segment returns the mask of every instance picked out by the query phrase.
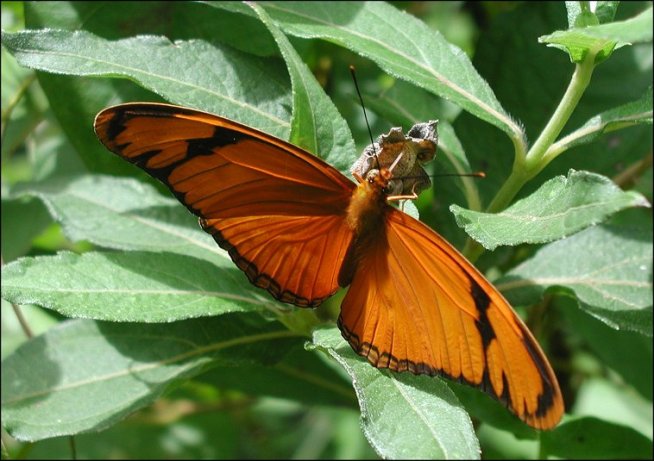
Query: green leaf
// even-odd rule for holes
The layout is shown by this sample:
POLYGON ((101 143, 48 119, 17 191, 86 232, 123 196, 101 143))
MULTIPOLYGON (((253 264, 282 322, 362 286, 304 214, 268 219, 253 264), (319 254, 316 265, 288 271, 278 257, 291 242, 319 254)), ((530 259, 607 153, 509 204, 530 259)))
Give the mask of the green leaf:
MULTIPOLYGON (((171 41, 176 40, 202 39, 211 43, 217 40, 228 43, 239 49, 254 50, 264 55, 276 51, 274 45, 257 19, 239 17, 236 22, 234 15, 223 11, 216 15, 212 9, 198 3, 188 2, 124 2, 119 9, 107 3, 73 2, 35 2, 21 4, 25 11, 25 29, 62 29, 73 31, 82 29, 109 40, 116 40, 135 35, 152 35, 168 37, 171 41), (258 33, 253 33, 251 26, 256 26, 258 33)), ((99 143, 92 129, 94 116, 102 109, 110 105, 131 101, 150 101, 165 102, 162 98, 126 79, 105 78, 95 79, 39 72, 37 88, 41 87, 47 96, 51 111, 75 150, 69 148, 63 158, 75 158, 75 151, 90 172, 130 176, 131 166, 114 155, 107 155, 104 146, 99 143)))
POLYGON ((577 145, 591 142, 603 134, 631 126, 642 124, 653 124, 653 116, 652 87, 650 86, 644 95, 638 100, 601 113, 588 120, 583 126, 569 134, 552 145, 547 152, 546 156, 554 156, 577 145))
POLYGON ((259 364, 239 364, 237 371, 232 367, 217 367, 196 379, 221 389, 237 390, 251 396, 270 396, 311 405, 322 405, 341 406, 349 408, 358 408, 353 390, 347 377, 337 371, 335 366, 330 366, 326 363, 328 359, 319 354, 307 353, 304 347, 304 341, 299 342, 279 362, 267 367, 263 367, 259 364))
POLYGON ((571 61, 577 63, 583 61, 588 53, 596 55, 595 62, 599 63, 608 58, 615 48, 639 42, 652 42, 652 30, 654 26, 652 18, 653 9, 649 8, 635 17, 625 21, 620 21, 581 28, 577 27, 564 31, 557 31, 539 38, 540 42, 566 51, 570 56, 571 61))
MULTIPOLYGON (((623 383, 609 375, 601 376, 592 371, 592 368, 587 368, 582 365, 587 371, 591 371, 579 385, 572 413, 579 416, 595 417, 607 422, 627 427, 638 432, 646 437, 650 438, 653 432, 652 413, 652 403, 651 399, 645 399, 633 391, 623 383)), ((583 359, 576 363, 582 364, 583 359)), ((650 362, 648 368, 652 367, 650 362)))
POLYGON ((443 154, 457 173, 469 173, 471 169, 461 145, 451 125, 447 120, 456 118, 460 111, 454 106, 421 89, 403 82, 398 81, 390 90, 377 97, 367 97, 366 102, 369 107, 396 123, 401 123, 405 132, 418 121, 439 120, 438 129, 438 145, 437 154, 443 154), (440 113, 447 119, 442 121, 440 113))
POLYGON ((117 321, 166 322, 196 317, 218 315, 233 312, 259 310, 274 303, 259 296, 266 296, 247 281, 246 277, 227 258, 220 264, 171 253, 135 252, 98 253, 90 252, 79 255, 68 252, 62 252, 55 256, 44 256, 19 259, 2 267, 2 298, 18 304, 32 303, 55 310, 65 316, 117 321))
POLYGON ((208 8, 200 2, 124 2, 120 8, 113 8, 113 4, 105 2, 101 3, 66 1, 62 2, 25 3, 25 27, 29 29, 63 29, 71 31, 83 29, 102 37, 113 40, 139 35, 149 35, 164 36, 174 40, 201 39, 210 42, 219 41, 250 54, 268 56, 276 53, 276 47, 259 21, 254 18, 245 18, 240 15, 208 8))
POLYGON ((578 27, 582 27, 593 24, 597 24, 599 21, 595 15, 589 10, 587 2, 575 1, 565 1, 568 21, 568 28, 578 27))
POLYGON ((365 94, 366 107, 381 115, 394 123, 401 124, 406 130, 417 122, 437 119, 441 123, 453 122, 461 111, 460 107, 425 90, 402 80, 396 80, 392 86, 378 95, 365 94))
POLYGON ((615 212, 630 207, 638 206, 649 207, 649 203, 639 192, 623 191, 607 178, 590 172, 569 170, 568 177, 558 176, 544 183, 536 192, 514 204, 502 212, 495 214, 483 213, 464 209, 454 204, 449 209, 455 214, 458 224, 473 238, 479 242, 486 248, 492 250, 501 245, 515 245, 523 243, 541 243, 553 241, 565 237, 602 221, 615 212))
POLYGON ((20 147, 24 140, 25 133, 34 129, 42 120, 48 104, 41 90, 31 83, 35 78, 34 72, 20 66, 4 47, 0 50, 1 80, 1 100, 3 111, 3 156, 13 153, 20 147), (6 123, 10 114, 12 123, 6 123))
POLYGON ((597 1, 595 7, 595 14, 601 24, 612 22, 614 19, 619 6, 621 2, 618 0, 605 0, 601 1, 597 1))
POLYGON ((286 139, 290 130, 288 109, 290 105, 287 78, 277 61, 254 57, 230 48, 200 40, 172 42, 163 37, 141 36, 115 41, 109 41, 84 31, 42 30, 21 32, 13 34, 2 33, 2 44, 26 67, 57 74, 129 78, 160 95, 169 102, 196 108, 227 117, 286 139), (203 62, 203 71, 198 71, 198 62, 203 62))
POLYGON ((251 5, 273 36, 278 45, 287 65, 293 88, 293 116, 291 138, 291 142, 311 152, 316 153, 336 168, 346 173, 356 158, 354 142, 348 126, 332 102, 318 83, 308 67, 301 59, 286 37, 271 20, 264 9, 255 3, 251 5), (326 119, 330 123, 323 123, 326 119))
POLYGON ((584 34, 594 37, 611 39, 616 41, 620 44, 629 44, 647 42, 651 42, 653 35, 653 8, 651 7, 632 18, 624 21, 617 21, 583 29, 584 34))
MULTIPOLYGON (((514 138, 521 138, 521 129, 508 115, 497 100, 489 86, 477 72, 466 55, 457 47, 447 42, 439 32, 430 28, 424 23, 384 2, 267 2, 262 5, 268 14, 286 33, 304 38, 328 40, 353 51, 374 61, 389 74, 412 83, 431 92, 454 102, 466 110, 501 129, 514 138)), ((233 8, 220 2, 208 2, 217 7, 233 8)))
POLYGON ((24 195, 37 197, 45 203, 50 213, 62 226, 67 237, 74 242, 85 240, 106 248, 135 250, 172 252, 208 260, 218 264, 229 257, 206 232, 201 230, 196 219, 175 199, 162 196, 151 186, 133 179, 86 175, 75 179, 66 178, 18 185, 12 193, 19 197, 24 195))
POLYGON ((202 319, 163 325, 103 323, 84 320, 68 321, 29 341, 3 361, 2 384, 2 404, 3 426, 12 436, 20 440, 32 441, 107 428, 131 413, 150 404, 172 386, 213 366, 246 363, 270 364, 282 357, 285 350, 298 340, 279 324, 262 321, 259 316, 224 316, 219 318, 202 319))
POLYGON ((586 417, 565 422, 553 430, 542 433, 542 453, 544 457, 554 457, 564 459, 651 459, 653 455, 652 441, 643 435, 628 427, 614 424, 590 417, 586 417), (594 434, 590 438, 589 434, 594 434))
MULTIPOLYGON (((157 402, 150 408, 139 411, 125 421, 100 432, 92 432, 74 435, 76 459, 107 459, 119 449, 121 456, 131 459, 146 459, 159 460, 172 458, 179 459, 239 459, 239 443, 242 438, 241 427, 236 416, 227 411, 196 411, 172 421, 163 416, 182 413, 189 407, 189 402, 167 400, 162 402, 157 402)), ((71 457, 70 437, 57 437, 29 444, 29 457, 33 459, 66 459, 71 457)), ((252 441, 248 439, 246 443, 252 446, 252 441)))
POLYGON ((592 12, 589 7, 590 2, 578 1, 566 1, 565 3, 568 15, 568 28, 583 27, 613 21, 616 12, 620 3, 619 1, 596 1, 592 12))
MULTIPOLYGON (((650 338, 627 331, 614 330, 602 322, 578 309, 572 308, 567 309, 563 308, 557 310, 563 314, 568 325, 574 325, 574 333, 580 336, 588 346, 597 356, 602 365, 610 368, 619 374, 623 380, 619 384, 621 389, 620 393, 625 394, 624 383, 634 387, 643 397, 651 402, 654 390, 654 371, 651 365, 654 359, 652 338, 650 338)), ((595 414, 601 415, 601 410, 595 414)))
POLYGON ((513 305, 524 305, 537 303, 546 291, 559 291, 549 287, 561 287, 564 295, 573 293, 584 310, 613 328, 631 330, 648 336, 652 336, 652 228, 628 228, 609 225, 591 227, 568 238, 547 245, 541 249, 529 260, 512 270, 495 284, 513 305))
POLYGON ((2 257, 5 262, 11 261, 24 254, 29 250, 32 245, 33 239, 43 232, 52 221, 45 207, 36 199, 25 198, 13 200, 5 198, 3 193, 1 212, 2 219, 1 226, 3 236, 1 241, 2 257), (20 215, 23 219, 11 219, 20 215))
POLYGON ((480 459, 480 450, 469 416, 461 407, 453 393, 440 378, 414 375, 407 373, 396 374, 374 368, 367 361, 356 354, 342 337, 336 327, 319 329, 314 332, 313 343, 339 362, 351 378, 359 401, 364 432, 368 440, 381 457, 395 459, 480 459))
POLYGON ((61 321, 54 313, 44 310, 37 306, 31 305, 12 306, 9 302, 2 299, 0 307, 2 320, 0 340, 1 340, 1 351, 3 360, 17 349, 20 345, 29 340, 26 334, 24 326, 28 325, 33 335, 38 335, 57 325, 61 321), (20 311, 20 318, 16 314, 17 310, 20 311))
POLYGON ((593 63, 598 64, 607 59, 612 53, 617 45, 616 41, 608 39, 598 38, 584 34, 582 29, 573 29, 568 31, 558 31, 547 36, 539 37, 540 43, 547 43, 550 47, 561 49, 569 54, 571 62, 576 63, 580 63, 585 60, 589 53, 593 58, 593 63))

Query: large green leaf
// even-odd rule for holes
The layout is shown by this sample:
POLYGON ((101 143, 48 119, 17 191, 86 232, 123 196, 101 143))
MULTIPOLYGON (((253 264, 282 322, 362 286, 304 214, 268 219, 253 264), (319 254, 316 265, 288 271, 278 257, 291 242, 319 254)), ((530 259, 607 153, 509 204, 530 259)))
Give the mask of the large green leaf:
POLYGON ((208 8, 200 2, 147 2, 129 1, 121 3, 120 8, 110 1, 60 1, 25 3, 25 29, 62 29, 72 31, 83 29, 102 37, 113 40, 140 35, 164 36, 174 40, 186 40, 199 39, 211 42, 219 41, 250 54, 268 56, 276 54, 277 49, 259 20, 222 10, 208 8))
POLYGON ((67 237, 74 242, 85 240, 104 248, 152 251, 164 251, 188 255, 218 263, 229 257, 209 235, 202 231, 195 218, 175 199, 162 196, 150 186, 136 180, 102 176, 87 175, 76 179, 67 178, 20 184, 13 189, 13 194, 18 197, 25 195, 39 197, 47 207, 54 219, 61 224, 67 237))
POLYGON ((630 207, 638 206, 649 207, 649 203, 639 192, 623 191, 607 178, 593 173, 571 170, 567 177, 558 176, 543 184, 539 190, 497 214, 490 214, 464 209, 456 205, 449 207, 455 215, 458 223, 468 234, 488 249, 492 250, 501 245, 516 245, 522 243, 541 243, 553 241, 567 236, 602 221, 615 212, 630 207))
POLYGON ((277 61, 252 56, 226 47, 200 40, 172 42, 164 37, 140 36, 114 41, 107 40, 85 31, 44 30, 28 31, 11 34, 2 32, 2 43, 22 65, 34 69, 57 74, 130 78, 171 102, 223 115, 282 138, 287 138, 290 128, 288 111, 290 106, 287 78, 277 61), (198 71, 197 62, 203 62, 203 71, 198 71))
MULTIPOLYGON (((446 41, 438 31, 431 29, 424 23, 384 2, 267 2, 263 4, 267 13, 286 33, 305 38, 318 38, 334 42, 374 61, 385 71, 396 77, 410 82, 456 103, 466 110, 507 132, 511 137, 517 140, 521 137, 521 129, 506 113, 485 81, 480 77, 467 56, 460 49, 446 41)), ((207 2, 217 7, 246 12, 241 7, 221 2, 207 2)))
POLYGON ((427 376, 416 376, 409 373, 396 374, 374 368, 364 359, 358 356, 343 339, 336 328, 324 328, 314 332, 313 343, 338 361, 351 378, 359 401, 364 432, 370 443, 381 457, 395 459, 479 459, 480 451, 469 416, 460 405, 452 392, 441 379, 427 376))
POLYGON ((213 366, 246 363, 272 364, 284 355, 286 349, 297 341, 296 335, 277 324, 265 322, 258 316, 224 316, 217 318, 187 321, 164 325, 101 323, 85 320, 69 321, 24 344, 2 363, 2 418, 4 428, 15 438, 32 441, 106 428, 152 402, 172 386, 213 366))
POLYGON ((653 116, 652 87, 650 86, 642 97, 635 101, 601 113, 595 116, 589 120, 582 126, 555 143, 549 148, 546 155, 551 156, 556 156, 562 151, 583 143, 589 143, 595 140, 602 134, 634 125, 641 124, 652 124, 653 116))
POLYGON ((347 171, 356 158, 354 142, 346 122, 340 115, 334 104, 324 92, 307 66, 292 46, 286 37, 270 19, 264 9, 254 3, 252 6, 271 33, 278 45, 287 65, 293 87, 293 116, 291 142, 326 159, 331 165, 342 171, 347 171))
POLYGON ((512 270, 495 284, 514 305, 536 304, 548 288, 561 287, 568 293, 573 293, 584 310, 616 329, 632 330, 648 336, 652 336, 652 229, 639 227, 630 229, 624 226, 602 225, 591 227, 568 238, 547 245, 541 249, 529 260, 512 270))
POLYGON ((116 321, 167 322, 195 317, 217 315, 237 311, 259 310, 273 304, 272 300, 264 298, 265 293, 251 285, 240 271, 228 259, 222 259, 222 263, 207 261, 172 253, 152 253, 134 251, 130 252, 102 253, 88 252, 81 255, 63 252, 55 256, 44 256, 19 259, 2 267, 2 298, 18 304, 32 303, 52 309, 66 316, 116 321))

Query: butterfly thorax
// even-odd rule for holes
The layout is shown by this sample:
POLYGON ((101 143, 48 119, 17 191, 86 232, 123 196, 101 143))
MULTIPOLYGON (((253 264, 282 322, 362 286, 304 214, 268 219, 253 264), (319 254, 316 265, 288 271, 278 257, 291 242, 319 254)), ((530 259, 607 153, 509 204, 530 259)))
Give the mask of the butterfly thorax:
POLYGON ((359 183, 357 187, 353 192, 347 211, 347 222, 349 226, 354 232, 357 237, 372 235, 383 229, 384 217, 388 207, 386 200, 390 181, 392 178, 392 174, 387 168, 383 168, 367 174, 365 179, 357 176, 359 183))

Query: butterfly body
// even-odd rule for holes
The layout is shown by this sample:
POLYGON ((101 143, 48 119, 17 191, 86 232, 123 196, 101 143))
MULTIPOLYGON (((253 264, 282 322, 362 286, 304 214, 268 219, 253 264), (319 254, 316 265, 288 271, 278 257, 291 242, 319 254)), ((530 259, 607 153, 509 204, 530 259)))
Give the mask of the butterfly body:
MULTIPOLYGON (((372 174, 362 165, 357 185, 326 163, 294 145, 228 119, 190 109, 162 104, 136 103, 111 107, 97 114, 94 127, 100 140, 112 151, 159 180, 199 219, 202 227, 222 247, 253 284, 268 291, 275 299, 302 307, 316 307, 342 287, 349 287, 341 306, 338 327, 353 349, 376 367, 428 375, 440 374, 480 388, 499 400, 526 423, 541 430, 554 427, 563 413, 563 402, 556 378, 536 340, 500 293, 459 252, 429 227, 388 204, 426 183, 421 179, 392 186, 393 172, 383 164, 372 174)), ((417 134, 417 143, 432 135, 417 134)))
POLYGON ((386 215, 391 208, 387 202, 389 187, 392 175, 388 169, 383 168, 377 173, 369 174, 364 178, 354 173, 359 185, 353 190, 347 210, 346 222, 353 234, 353 238, 339 274, 339 286, 344 287, 349 286, 363 255, 376 245, 376 240, 382 238, 385 228, 384 224, 386 215))
POLYGON ((380 175, 368 179, 358 178, 359 183, 353 191, 347 210, 347 223, 357 237, 360 237, 380 229, 387 211, 386 195, 385 190, 388 186, 390 175, 387 170, 384 170, 389 179, 384 180, 380 175))

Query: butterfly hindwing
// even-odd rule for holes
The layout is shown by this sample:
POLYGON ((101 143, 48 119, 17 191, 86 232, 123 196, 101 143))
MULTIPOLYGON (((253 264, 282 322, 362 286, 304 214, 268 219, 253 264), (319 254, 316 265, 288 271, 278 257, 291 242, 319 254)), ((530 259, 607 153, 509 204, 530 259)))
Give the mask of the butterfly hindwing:
POLYGON ((552 428, 558 421, 563 411, 563 404, 557 381, 543 353, 531 334, 498 291, 452 246, 420 222, 397 210, 389 208, 385 218, 386 225, 373 240, 358 248, 357 269, 341 308, 339 327, 354 349, 377 367, 430 375, 440 374, 481 388, 507 405, 513 413, 535 428, 552 428))
POLYGON ((347 227, 344 217, 354 184, 333 168, 302 149, 261 132, 220 117, 190 109, 162 104, 135 103, 111 107, 96 116, 95 129, 98 137, 110 150, 144 170, 167 186, 190 211, 199 217, 201 225, 232 258, 254 284, 268 290, 275 298, 301 306, 316 306, 338 289, 338 273, 352 238, 352 231, 347 227))

